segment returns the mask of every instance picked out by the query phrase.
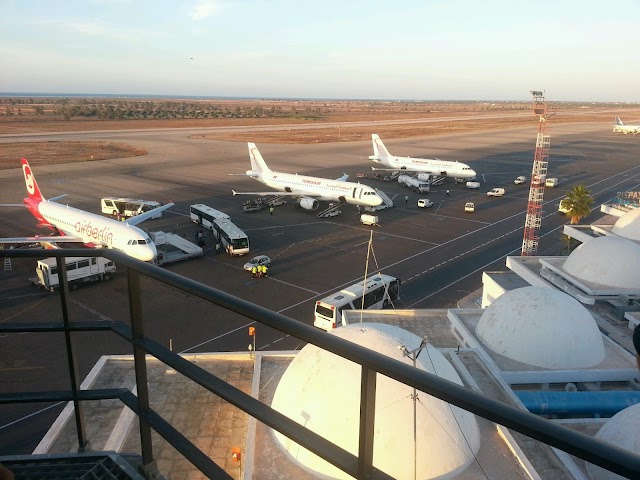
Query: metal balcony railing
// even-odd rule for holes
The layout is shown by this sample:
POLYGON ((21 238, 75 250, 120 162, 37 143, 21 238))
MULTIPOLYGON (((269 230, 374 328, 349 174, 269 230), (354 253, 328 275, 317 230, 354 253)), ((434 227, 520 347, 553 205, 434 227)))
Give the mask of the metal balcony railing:
MULTIPOLYGON (((227 473, 159 415, 149 407, 145 355, 149 354, 268 426, 280 432, 350 475, 359 479, 390 478, 372 466, 373 455, 376 372, 494 422, 628 478, 640 478, 640 456, 514 407, 489 398, 481 394, 363 347, 324 332, 283 315, 153 265, 141 262, 114 250, 61 249, 46 251, 49 256, 56 257, 61 281, 60 295, 62 322, 32 323, 0 323, 0 333, 29 332, 64 332, 71 385, 70 391, 42 391, 0 395, 0 404, 61 401, 73 401, 79 449, 83 449, 87 444, 82 401, 118 398, 138 415, 140 423, 140 441, 144 465, 154 465, 154 459, 151 432, 152 428, 209 478, 231 478, 227 473), (142 275, 198 297, 357 363, 362 366, 359 447, 357 457, 254 398, 165 348, 144 334, 140 281, 142 275), (70 322, 68 314, 69 289, 64 260, 66 256, 103 256, 128 269, 128 293, 131 327, 120 322, 105 321, 89 322, 70 322), (80 390, 77 364, 71 342, 71 332, 111 331, 132 344, 138 396, 125 389, 102 389, 80 390)), ((42 257, 41 250, 0 250, 0 257, 42 257)))

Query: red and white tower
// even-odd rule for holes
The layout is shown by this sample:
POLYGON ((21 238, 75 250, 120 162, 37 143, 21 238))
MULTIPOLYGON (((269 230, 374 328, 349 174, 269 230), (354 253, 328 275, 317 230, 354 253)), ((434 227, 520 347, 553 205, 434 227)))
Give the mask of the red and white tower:
POLYGON ((521 254, 523 256, 531 256, 537 253, 539 237, 539 231, 541 226, 543 201, 550 145, 550 135, 546 133, 547 112, 547 108, 544 96, 544 91, 531 91, 533 98, 533 107, 534 113, 539 119, 539 129, 537 137, 531 180, 530 188, 521 254))

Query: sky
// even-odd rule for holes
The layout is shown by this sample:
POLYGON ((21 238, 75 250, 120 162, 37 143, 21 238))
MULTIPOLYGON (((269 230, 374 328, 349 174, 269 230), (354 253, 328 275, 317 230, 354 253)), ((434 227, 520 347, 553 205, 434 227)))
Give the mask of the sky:
POLYGON ((553 1, 399 0, 393 1, 327 0, 313 2, 294 0, 84 0, 0 0, 0 92, 165 95, 191 95, 237 97, 420 100, 499 100, 530 101, 530 90, 544 90, 548 100, 640 102, 640 0, 557 0, 553 1))

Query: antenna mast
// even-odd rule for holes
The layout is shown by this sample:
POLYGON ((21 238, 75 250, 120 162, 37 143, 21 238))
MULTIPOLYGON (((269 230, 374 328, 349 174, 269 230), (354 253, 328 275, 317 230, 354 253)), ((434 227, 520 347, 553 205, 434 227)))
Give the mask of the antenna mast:
POLYGON ((543 200, 548 163, 550 144, 550 135, 546 133, 547 111, 547 107, 544 96, 544 91, 531 91, 533 98, 533 109, 534 113, 539 119, 539 127, 536 144, 532 171, 530 188, 521 254, 523 256, 531 256, 536 254, 539 240, 539 232, 541 225, 543 200))

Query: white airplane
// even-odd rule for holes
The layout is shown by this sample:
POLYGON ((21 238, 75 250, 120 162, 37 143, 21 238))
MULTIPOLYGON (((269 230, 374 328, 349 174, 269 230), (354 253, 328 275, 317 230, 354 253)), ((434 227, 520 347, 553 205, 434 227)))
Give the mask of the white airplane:
POLYGON ((270 170, 254 143, 248 143, 252 170, 246 171, 246 175, 255 179, 261 183, 279 191, 259 192, 237 192, 232 189, 233 195, 256 195, 260 196, 275 195, 288 195, 298 197, 300 206, 308 210, 318 210, 319 201, 339 202, 364 206, 379 206, 383 201, 373 188, 357 183, 347 182, 348 175, 344 175, 336 180, 293 174, 281 173, 270 170))
POLYGON ((625 125, 619 117, 615 117, 615 124, 613 128, 613 133, 631 134, 635 135, 640 133, 640 125, 625 125))
POLYGON ((65 205, 54 201, 66 195, 62 195, 48 200, 43 197, 27 160, 22 158, 22 166, 28 197, 24 199, 24 204, 0 204, 0 206, 25 207, 34 215, 39 222, 38 226, 45 227, 58 232, 61 236, 40 236, 28 237, 0 238, 0 243, 18 243, 37 242, 55 248, 57 243, 83 243, 90 247, 99 248, 111 248, 119 250, 134 258, 144 261, 152 261, 157 257, 157 251, 155 245, 144 231, 134 226, 149 218, 153 215, 174 205, 170 203, 131 218, 122 222, 65 205))
POLYGON ((394 156, 390 154, 377 134, 372 134, 372 139, 374 155, 368 158, 389 168, 378 168, 372 167, 372 170, 402 170, 427 173, 440 176, 468 179, 476 177, 476 172, 466 164, 455 161, 448 161, 437 159, 426 159, 394 156))

